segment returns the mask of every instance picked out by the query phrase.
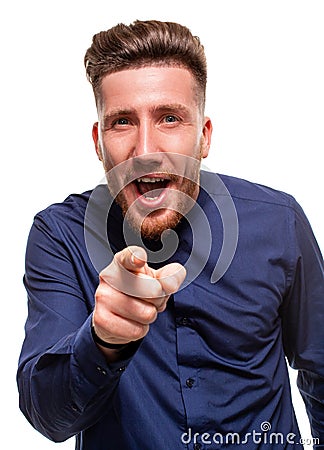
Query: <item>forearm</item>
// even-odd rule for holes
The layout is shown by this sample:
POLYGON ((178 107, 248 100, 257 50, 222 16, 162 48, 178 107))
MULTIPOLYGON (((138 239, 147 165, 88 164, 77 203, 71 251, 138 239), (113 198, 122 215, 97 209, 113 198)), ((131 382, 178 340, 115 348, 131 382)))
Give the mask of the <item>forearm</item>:
POLYGON ((21 364, 18 373, 18 384, 20 396, 20 408, 34 427, 44 435, 55 441, 63 441, 74 435, 98 421, 102 415, 106 413, 118 384, 119 380, 130 357, 130 352, 126 353, 119 358, 119 362, 108 364, 104 355, 93 341, 91 335, 89 318, 81 328, 74 334, 60 340, 55 346, 43 353, 21 364))

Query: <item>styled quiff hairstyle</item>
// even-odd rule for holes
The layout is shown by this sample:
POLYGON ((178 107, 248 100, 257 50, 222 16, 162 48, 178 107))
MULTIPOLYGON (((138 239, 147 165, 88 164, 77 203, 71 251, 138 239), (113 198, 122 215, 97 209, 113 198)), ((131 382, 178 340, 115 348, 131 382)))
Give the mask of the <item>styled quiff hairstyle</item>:
POLYGON ((97 105, 101 97, 101 81, 106 75, 123 70, 152 66, 161 66, 182 67, 188 69, 196 80, 198 89, 197 96, 199 103, 204 109, 207 77, 207 65, 204 50, 198 37, 192 35, 188 28, 177 23, 156 21, 157 20, 137 21, 129 25, 119 24, 108 30, 100 32, 93 36, 92 44, 85 54, 84 62, 88 79, 92 85, 97 105))

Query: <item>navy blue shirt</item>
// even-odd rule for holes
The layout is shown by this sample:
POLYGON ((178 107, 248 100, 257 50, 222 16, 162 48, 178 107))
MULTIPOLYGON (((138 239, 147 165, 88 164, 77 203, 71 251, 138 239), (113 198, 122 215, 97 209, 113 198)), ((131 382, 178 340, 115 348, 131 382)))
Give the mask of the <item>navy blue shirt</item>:
POLYGON ((106 185, 80 195, 71 195, 63 203, 52 205, 35 217, 27 245, 25 283, 28 294, 28 314, 25 339, 19 361, 18 382, 21 409, 35 428, 53 441, 62 441, 75 435, 77 450, 167 450, 236 448, 240 445, 247 449, 301 448, 299 431, 292 405, 286 359, 298 372, 298 384, 306 406, 317 448, 324 448, 324 301, 323 260, 309 224, 301 208, 290 195, 235 178, 202 172, 200 192, 196 206, 163 242, 145 242, 151 266, 158 267, 176 260, 186 267, 188 275, 180 291, 170 297, 167 308, 150 327, 148 335, 140 342, 132 343, 122 352, 120 362, 109 365, 92 339, 91 320, 99 271, 109 264, 114 253, 131 244, 138 244, 137 238, 124 223, 120 208, 112 201, 106 185))

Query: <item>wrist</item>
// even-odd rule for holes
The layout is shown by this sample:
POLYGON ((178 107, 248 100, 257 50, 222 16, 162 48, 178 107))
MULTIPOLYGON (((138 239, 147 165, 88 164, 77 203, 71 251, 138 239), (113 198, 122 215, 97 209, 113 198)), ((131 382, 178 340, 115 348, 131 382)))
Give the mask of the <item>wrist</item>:
POLYGON ((96 333, 93 325, 91 325, 91 331, 92 337, 95 343, 107 349, 116 350, 116 351, 120 351, 126 347, 127 345, 128 347, 128 343, 124 344, 113 344, 106 341, 105 341, 99 337, 96 333))

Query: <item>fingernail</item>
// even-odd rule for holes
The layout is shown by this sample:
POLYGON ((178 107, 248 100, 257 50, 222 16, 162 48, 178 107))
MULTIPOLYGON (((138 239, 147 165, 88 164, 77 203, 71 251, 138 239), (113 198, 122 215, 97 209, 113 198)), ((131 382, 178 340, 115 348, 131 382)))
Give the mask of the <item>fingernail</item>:
POLYGON ((142 260, 141 256, 143 255, 138 254, 141 252, 136 252, 136 250, 134 251, 132 251, 131 257, 131 261, 134 266, 136 264, 135 259, 136 258, 138 260, 142 261, 142 260))

